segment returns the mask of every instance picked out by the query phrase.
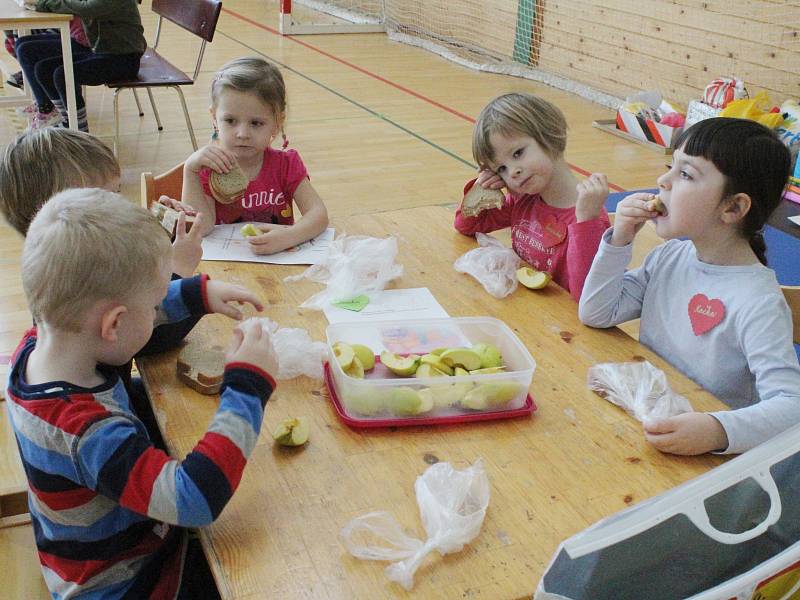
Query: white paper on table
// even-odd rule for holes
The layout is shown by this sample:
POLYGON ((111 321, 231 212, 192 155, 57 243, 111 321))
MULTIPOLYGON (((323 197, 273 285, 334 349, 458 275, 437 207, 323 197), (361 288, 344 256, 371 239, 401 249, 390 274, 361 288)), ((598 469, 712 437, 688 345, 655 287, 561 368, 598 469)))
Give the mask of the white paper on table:
POLYGON ((335 233, 334 228, 329 228, 315 238, 290 249, 270 255, 254 255, 246 239, 240 232, 243 223, 216 225, 213 231, 203 239, 202 245, 203 253, 202 260, 213 261, 232 261, 290 265, 294 264, 303 265, 312 265, 323 259, 326 255, 335 233))
POLYGON ((800 215, 796 215, 798 216, 792 216, 788 217, 789 220, 798 225, 800 225, 800 215))
POLYGON ((448 318, 448 314, 438 302, 428 288, 410 288, 378 291, 369 293, 370 302, 360 311, 351 311, 330 304, 324 308, 324 313, 330 323, 399 320, 415 320, 437 318, 448 318))
POLYGON ((385 349, 393 352, 406 353, 412 350, 423 353, 438 347, 455 347, 467 344, 466 340, 458 328, 448 322, 434 326, 419 324, 426 319, 445 319, 450 316, 437 301, 428 288, 412 288, 410 289, 384 290, 370 293, 370 303, 360 312, 349 311, 332 305, 325 307, 324 312, 330 323, 344 322, 357 323, 365 323, 387 321, 401 321, 388 327, 361 328, 348 338, 348 342, 363 344, 378 351, 385 349))

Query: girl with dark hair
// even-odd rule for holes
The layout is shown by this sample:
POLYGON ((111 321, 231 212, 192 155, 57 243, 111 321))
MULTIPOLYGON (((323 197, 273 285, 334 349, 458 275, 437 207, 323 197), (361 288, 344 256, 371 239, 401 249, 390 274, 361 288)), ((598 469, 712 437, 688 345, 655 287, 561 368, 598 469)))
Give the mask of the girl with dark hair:
POLYGON ((779 202, 790 171, 790 153, 772 131, 751 120, 715 118, 699 122, 681 134, 668 171, 658 178, 659 195, 636 193, 619 202, 613 228, 606 231, 584 287, 579 309, 582 322, 593 327, 609 327, 641 317, 639 340, 735 410, 708 413, 692 412, 644 423, 646 439, 661 451, 679 454, 699 454, 707 452, 742 453, 800 421, 800 368, 793 348, 791 315, 773 271, 767 268, 762 228, 779 202), (658 235, 669 241, 651 251, 640 268, 625 272, 632 255, 630 246, 641 227, 652 218, 658 235))

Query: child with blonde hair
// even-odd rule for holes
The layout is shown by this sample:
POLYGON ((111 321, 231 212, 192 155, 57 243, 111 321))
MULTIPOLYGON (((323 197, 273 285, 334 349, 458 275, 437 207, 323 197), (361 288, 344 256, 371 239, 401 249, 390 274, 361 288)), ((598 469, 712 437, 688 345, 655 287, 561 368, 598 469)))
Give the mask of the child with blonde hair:
POLYGON ((191 155, 185 162, 182 203, 170 202, 175 208, 190 207, 211 216, 203 229, 206 234, 212 230, 214 223, 254 222, 262 234, 248 238, 254 254, 272 254, 314 238, 327 228, 328 216, 324 203, 310 182, 306 168, 297 151, 285 149, 288 143, 284 131, 286 112, 286 92, 283 78, 277 67, 258 57, 247 57, 233 60, 222 67, 212 81, 210 109, 214 131, 212 142, 191 155), (209 182, 211 172, 228 173, 239 168, 248 182, 245 192, 226 205, 214 199, 209 182), (303 218, 295 222, 292 205, 294 201, 303 218), (280 136, 284 146, 279 150, 271 147, 272 142, 280 136))
MULTIPOLYGON (((56 193, 72 187, 97 187, 116 192, 120 189, 120 167, 112 151, 99 139, 87 133, 61 128, 44 128, 23 133, 8 145, 0 157, 0 210, 11 226, 24 236, 36 213, 56 193)), ((176 237, 171 253, 173 278, 188 277, 194 273, 202 255, 200 231, 185 233, 185 217, 180 214, 176 237)), ((140 356, 161 352, 178 344, 205 313, 202 306, 192 306, 192 311, 184 320, 158 325, 151 338, 136 354, 140 356)), ((138 378, 131 378, 131 363, 116 369, 126 387, 139 416, 147 424, 152 437, 161 443, 159 432, 142 384, 138 378)))
POLYGON ((509 93, 495 98, 481 111, 473 131, 472 151, 480 170, 477 179, 466 183, 465 194, 474 184, 489 189, 507 188, 508 192, 501 207, 485 209, 474 216, 465 216, 460 206, 456 213, 454 227, 462 234, 486 233, 510 226, 513 250, 525 261, 538 270, 550 273, 554 281, 578 300, 602 234, 610 224, 603 204, 608 195, 606 175, 594 174, 579 183, 564 158, 567 136, 567 124, 562 112, 552 103, 529 93, 509 93))
POLYGON ((800 421, 800 368, 793 348, 791 314, 773 271, 767 268, 762 228, 780 201, 790 170, 790 153, 773 132, 752 120, 713 118, 699 122, 681 134, 667 172, 658 178, 658 198, 642 193, 632 194, 618 204, 614 225, 604 236, 586 282, 579 309, 581 321, 593 327, 608 327, 640 317, 640 341, 735 410, 708 413, 693 412, 645 423, 645 438, 659 450, 676 454, 699 454, 709 452, 741 453, 763 442, 800 421), (640 268, 625 271, 632 257, 632 243, 639 230, 652 218, 658 234, 669 241, 651 251, 640 268))
POLYGON ((270 374, 278 367, 269 331, 258 319, 236 326, 227 355, 219 407, 205 435, 182 461, 173 459, 153 445, 113 367, 127 362, 150 337, 155 321, 183 318, 200 305, 207 312, 242 318, 238 309, 228 303, 249 303, 262 310, 259 300, 245 288, 200 277, 170 281, 169 237, 153 216, 116 194, 98 189, 73 189, 57 194, 40 210, 27 232, 22 261, 23 287, 36 324, 25 336, 13 356, 6 397, 10 418, 30 486, 29 506, 46 583, 54 597, 152 598, 197 597, 194 566, 185 562, 188 540, 186 527, 204 526, 216 519, 238 486, 247 459, 258 438, 266 402, 276 386, 270 374))

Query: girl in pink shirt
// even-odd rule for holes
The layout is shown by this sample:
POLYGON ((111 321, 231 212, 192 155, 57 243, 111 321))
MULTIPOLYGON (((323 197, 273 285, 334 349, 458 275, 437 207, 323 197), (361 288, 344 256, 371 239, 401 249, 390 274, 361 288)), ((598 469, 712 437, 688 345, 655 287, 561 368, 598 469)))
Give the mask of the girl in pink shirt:
POLYGON ((196 212, 212 216, 203 220, 204 234, 210 233, 216 223, 253 222, 262 234, 247 238, 254 254, 271 254, 297 245, 322 233, 328 225, 328 216, 324 203, 311 184, 303 162, 296 150, 285 150, 287 143, 283 129, 286 110, 285 86, 281 73, 275 66, 260 58, 248 57, 230 61, 215 75, 211 91, 211 113, 214 131, 211 143, 191 155, 184 164, 183 207, 191 205, 196 212), (249 184, 242 197, 229 204, 218 203, 212 196, 209 184, 210 172, 227 173, 237 165, 249 180, 249 184), (271 149, 271 143, 280 134, 284 141, 283 150, 271 149), (293 202, 304 217, 295 224, 293 202))
POLYGON ((557 284, 569 291, 576 301, 580 299, 582 288, 603 233, 611 225, 603 205, 609 193, 605 174, 594 174, 579 183, 564 158, 567 124, 562 112, 548 101, 528 93, 510 93, 495 98, 481 111, 473 133, 473 155, 480 168, 478 178, 467 183, 465 193, 475 184, 490 189, 506 188, 508 192, 501 208, 487 209, 472 217, 463 216, 460 206, 456 213, 454 227, 462 234, 486 233, 510 226, 513 250, 535 269, 550 273, 557 284))

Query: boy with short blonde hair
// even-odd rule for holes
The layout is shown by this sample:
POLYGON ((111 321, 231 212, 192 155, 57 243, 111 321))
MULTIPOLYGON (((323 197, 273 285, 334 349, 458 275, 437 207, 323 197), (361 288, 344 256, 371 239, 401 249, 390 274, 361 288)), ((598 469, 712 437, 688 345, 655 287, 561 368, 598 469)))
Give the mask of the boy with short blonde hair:
POLYGON ((34 215, 51 196, 64 189, 76 187, 99 187, 118 192, 120 184, 120 167, 112 151, 99 139, 87 133, 63 128, 46 128, 24 132, 6 147, 0 162, 0 209, 11 226, 24 236, 34 215))
POLYGON ((29 483, 29 507, 45 579, 53 597, 70 598, 86 594, 107 598, 174 598, 180 593, 196 598, 197 589, 188 592, 194 571, 185 561, 188 527, 207 525, 216 518, 235 490, 260 431, 264 407, 276 384, 268 373, 278 367, 269 332, 257 319, 236 327, 227 358, 219 408, 207 432, 184 461, 174 460, 153 445, 144 426, 131 408, 128 395, 113 367, 127 362, 148 339, 157 318, 180 319, 197 307, 241 319, 241 312, 227 302, 249 302, 261 311, 261 303, 245 288, 200 277, 170 281, 170 242, 155 218, 118 195, 98 189, 72 189, 58 194, 45 204, 30 226, 23 254, 23 285, 37 325, 27 332, 13 357, 6 402, 29 483))

